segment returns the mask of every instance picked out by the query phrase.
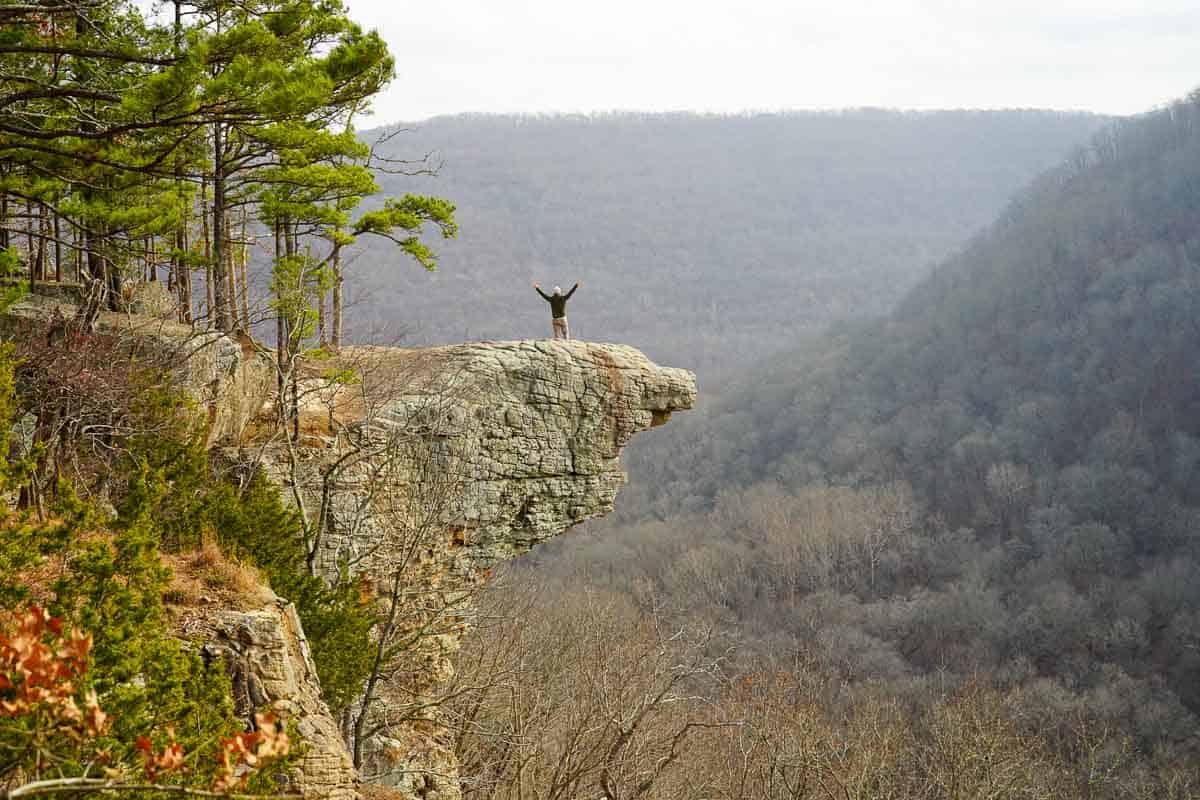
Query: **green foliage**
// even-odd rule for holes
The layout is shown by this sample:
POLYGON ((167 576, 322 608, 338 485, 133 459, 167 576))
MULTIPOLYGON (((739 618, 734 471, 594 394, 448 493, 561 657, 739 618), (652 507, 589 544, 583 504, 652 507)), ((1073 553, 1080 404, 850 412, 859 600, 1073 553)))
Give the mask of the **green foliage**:
MULTIPOLYGON (((168 634, 161 598, 171 578, 159 557, 162 529, 156 523, 149 499, 169 496, 162 484, 147 480, 144 472, 135 483, 146 488, 129 494, 123 516, 114 529, 104 525, 92 506, 74 495, 68 485, 61 486, 46 519, 24 511, 9 511, 0 522, 4 544, 0 551, 0 610, 12 614, 27 604, 35 592, 75 629, 91 635, 93 642, 89 687, 95 690, 115 723, 100 745, 113 749, 116 761, 137 762, 131 747, 140 734, 173 726, 185 751, 212 755, 217 737, 234 733, 241 727, 233 715, 228 681, 220 665, 205 666, 196 647, 181 642, 168 634)), ((0 430, 8 432, 13 406, 13 367, 9 348, 0 353, 0 430)), ((4 459, 3 482, 6 491, 17 488, 22 474, 4 459)), ((58 767, 64 775, 81 774, 86 765, 66 762, 58 767)), ((210 759, 209 772, 215 770, 215 759, 210 759)), ((192 776, 205 781, 206 773, 192 776)))
POLYGON ((321 373, 321 379, 330 383, 330 384, 353 385, 361 383, 362 379, 360 374, 353 368, 347 367, 347 368, 327 370, 321 373))
POLYGON ((454 217, 455 206, 437 197, 406 195, 399 199, 388 199, 381 210, 364 213, 354 224, 355 235, 371 233, 385 236, 396 241, 402 249, 428 271, 436 270, 436 259, 432 250, 414 235, 395 238, 395 229, 410 233, 419 231, 424 223, 431 223, 439 228, 443 238, 453 238, 458 230, 454 217))
POLYGON ((326 270, 309 256, 298 255, 278 259, 274 265, 270 287, 273 295, 272 308, 275 314, 288 322, 292 335, 293 346, 298 346, 299 341, 312 336, 317 319, 317 315, 312 303, 316 293, 327 281, 326 270))
POLYGON ((373 608, 374 597, 368 585, 357 583, 343 575, 340 583, 331 591, 315 578, 304 576, 296 585, 281 591, 286 597, 289 591, 298 598, 297 608, 309 640, 325 700, 335 713, 340 712, 361 695, 363 685, 372 668, 371 632, 378 620, 373 608))
MULTIPOLYGON (((5 546, 0 549, 0 607, 11 611, 28 602, 33 592, 50 598, 50 610, 94 637, 92 681, 117 721, 113 739, 130 742, 147 730, 175 726, 186 751, 235 730, 227 681, 219 665, 205 667, 196 648, 184 647, 166 631, 162 597, 171 579, 159 552, 196 548, 213 531, 227 551, 249 559, 259 566, 277 592, 295 603, 330 703, 340 706, 349 703, 362 684, 373 616, 364 588, 347 579, 333 589, 307 574, 299 518, 283 506, 277 490, 258 477, 241 494, 232 485, 212 479, 204 446, 205 431, 192 404, 145 371, 129 375, 140 388, 130 405, 139 423, 124 442, 123 457, 110 465, 105 478, 119 501, 116 520, 105 526, 90 504, 76 497, 68 484, 60 485, 46 522, 26 512, 11 514, 3 520, 5 546), (44 585, 31 586, 28 575, 45 573, 44 585)), ((13 402, 13 361, 7 349, 0 353, 0 411, 11 413, 13 402)), ((5 461, 5 486, 14 488, 23 471, 5 461)))
MULTIPOLYGON (((0 557, 0 610, 11 616, 27 603, 32 590, 46 599, 52 612, 64 618, 73 629, 90 634, 94 643, 87 688, 94 689, 114 723, 97 745, 110 750, 116 763, 138 763, 135 740, 146 732, 174 727, 183 750, 199 755, 197 767, 189 778, 205 783, 216 771, 215 747, 218 737, 231 735, 242 728, 233 713, 229 684, 221 664, 205 665, 197 649, 169 635, 160 600, 171 577, 159 558, 157 529, 145 516, 133 525, 113 531, 100 525, 94 511, 63 488, 51 517, 42 521, 27 513, 11 513, 1 524, 5 544, 0 557)), ((86 762, 67 760, 55 765, 61 776, 81 775, 89 768, 86 762)))
MULTIPOLYGON (((350 213, 363 197, 379 191, 368 163, 372 152, 354 133, 353 120, 394 76, 394 62, 381 35, 354 24, 342 2, 283 0, 181 2, 177 24, 122 0, 103 0, 83 8, 20 8, 5 14, 4 70, 23 78, 0 92, 6 115, 0 122, 6 153, 0 195, 46 205, 46 213, 76 230, 99 294, 115 311, 122 305, 122 280, 136 269, 159 269, 149 251, 170 252, 176 276, 202 266, 211 272, 215 307, 204 310, 224 328, 250 327, 228 291, 229 210, 239 207, 270 226, 284 224, 290 237, 333 249, 314 258, 307 271, 322 273, 345 242, 337 230, 352 224, 350 213), (196 228, 205 228, 203 257, 181 245, 196 228), (203 193, 196 208, 196 185, 212 187, 203 193), (197 211, 208 225, 195 225, 197 211)), ((311 333, 295 295, 317 287, 308 274, 287 284, 276 310, 289 316, 291 345, 311 333)), ((426 266, 432 265, 433 255, 414 235, 397 244, 426 266)), ((182 280, 184 300, 190 315, 189 281, 182 280)), ((391 225, 411 223, 411 215, 391 225)))
MULTIPOLYGON (((343 708, 358 694, 369 668, 369 631, 375 620, 368 589, 346 575, 332 589, 321 579, 308 573, 301 521, 296 512, 284 506, 277 488, 257 474, 240 491, 232 484, 211 478, 202 430, 189 404, 173 392, 161 390, 144 394, 145 412, 160 422, 148 428, 155 432, 131 441, 127 483, 117 522, 131 543, 152 522, 163 544, 173 551, 199 547, 205 536, 214 534, 225 553, 245 559, 259 569, 277 594, 294 603, 310 644, 326 699, 334 709, 343 708)), ((137 583, 130 574, 131 592, 137 583)))
POLYGON ((229 685, 221 664, 205 665, 197 647, 185 647, 167 632, 161 600, 171 577, 159 558, 159 531, 146 513, 109 536, 89 536, 84 532, 93 527, 90 513, 83 505, 68 501, 64 506, 66 525, 75 544, 59 558, 69 559, 70 569, 55 583, 52 610, 93 635, 93 682, 115 720, 114 741, 132 742, 143 732, 175 726, 186 751, 210 746, 218 735, 229 735, 241 727, 233 716, 229 685))
POLYGON ((294 603, 309 641, 327 703, 336 711, 348 705, 359 692, 371 666, 369 640, 370 629, 376 621, 369 589, 344 574, 335 588, 328 588, 323 580, 308 573, 300 520, 295 512, 284 507, 277 488, 257 474, 239 494, 226 484, 216 488, 205 501, 205 517, 227 551, 246 558, 261 570, 277 593, 294 603))
MULTIPOLYGON (((6 249, 0 249, 0 278, 11 279, 19 275, 22 265, 17 251, 13 246, 6 249)), ((0 287, 0 313, 4 312, 28 293, 28 281, 17 281, 16 284, 0 287)))

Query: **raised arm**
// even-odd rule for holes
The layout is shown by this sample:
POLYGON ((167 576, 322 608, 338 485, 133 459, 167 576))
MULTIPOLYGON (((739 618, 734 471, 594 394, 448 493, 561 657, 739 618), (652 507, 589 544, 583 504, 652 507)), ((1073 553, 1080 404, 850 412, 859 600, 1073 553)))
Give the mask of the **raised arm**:
POLYGON ((533 287, 543 299, 549 302, 551 298, 547 294, 543 292, 538 284, 534 282, 533 287))
POLYGON ((569 292, 567 292, 564 299, 569 300, 574 293, 579 287, 581 284, 580 282, 576 282, 569 292))

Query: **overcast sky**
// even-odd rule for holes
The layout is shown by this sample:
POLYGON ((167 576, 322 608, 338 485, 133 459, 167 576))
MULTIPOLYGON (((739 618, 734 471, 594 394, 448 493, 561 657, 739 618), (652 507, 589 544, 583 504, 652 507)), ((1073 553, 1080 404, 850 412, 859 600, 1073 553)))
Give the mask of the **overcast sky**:
POLYGON ((397 60, 397 79, 362 126, 469 111, 713 110, 718 111, 838 108, 864 105, 918 109, 949 108, 1047 107, 1124 114, 1145 110, 1200 87, 1200 0, 993 0, 823 0, 453 0, 346 0, 355 20, 381 30, 397 60))

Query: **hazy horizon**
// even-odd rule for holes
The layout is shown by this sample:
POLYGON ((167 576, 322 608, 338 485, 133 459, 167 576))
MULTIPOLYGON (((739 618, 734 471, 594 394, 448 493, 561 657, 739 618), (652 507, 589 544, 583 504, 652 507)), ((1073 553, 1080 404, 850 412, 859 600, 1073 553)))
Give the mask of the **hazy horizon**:
POLYGON ((875 3, 853 2, 837 5, 760 0, 738 6, 685 4, 680 0, 661 0, 653 4, 616 0, 603 6, 547 0, 522 0, 501 4, 468 0, 446 7, 414 5, 398 15, 393 5, 376 0, 346 0, 351 15, 366 28, 378 28, 396 56, 397 78, 378 100, 362 127, 465 113, 585 113, 597 111, 685 111, 725 113, 855 108, 938 109, 1051 109, 1122 116, 1147 111, 1188 93, 1200 83, 1200 6, 1181 0, 1148 0, 1140 3, 1068 0, 1053 5, 1022 0, 998 4, 964 4, 935 0, 887 0, 875 3))
POLYGON ((407 124, 419 124, 437 120, 460 118, 494 118, 513 117, 537 119, 576 118, 608 118, 626 116, 687 116, 718 119, 749 118, 760 116, 847 115, 866 112, 877 112, 883 114, 994 113, 1019 112, 1036 112, 1074 114, 1101 117, 1137 116, 1168 104, 1170 99, 1157 106, 1151 107, 1125 115, 1111 114, 1090 109, 1029 106, 965 107, 934 107, 926 108, 871 106, 840 106, 824 108, 750 108, 723 110, 684 108, 620 108, 580 110, 547 109, 543 110, 468 110, 440 113, 425 117, 386 120, 372 114, 367 124, 356 126, 361 131, 407 124))

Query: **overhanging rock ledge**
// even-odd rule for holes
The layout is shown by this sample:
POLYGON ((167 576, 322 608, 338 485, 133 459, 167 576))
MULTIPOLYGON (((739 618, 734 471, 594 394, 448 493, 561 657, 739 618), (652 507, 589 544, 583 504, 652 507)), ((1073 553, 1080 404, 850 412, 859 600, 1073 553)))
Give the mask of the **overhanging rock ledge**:
MULTIPOLYGON (((364 438, 354 445, 381 458, 396 458, 401 451, 408 466, 391 469, 387 477, 395 491, 424 506, 440 505, 440 523, 458 531, 459 556, 481 568, 513 557, 583 521, 609 513, 626 476, 619 464, 619 454, 634 434, 666 421, 674 411, 692 408, 696 395, 695 376, 687 370, 659 367, 633 347, 575 341, 534 341, 467 344, 418 350, 350 348, 343 357, 363 373, 368 388, 333 398, 312 393, 302 416, 317 422, 331 412, 356 426, 364 438), (452 474, 455 497, 448 497, 452 474)), ((362 511, 370 505, 382 474, 369 457, 357 468, 344 469, 336 476, 328 535, 322 539, 319 561, 323 571, 335 570, 339 562, 360 563, 387 533, 362 511)), ((309 473, 309 490, 324 486, 322 476, 309 473)), ((328 470, 328 456, 314 460, 317 471, 328 470)), ((381 512, 396 512, 396 497, 390 497, 381 512)))

